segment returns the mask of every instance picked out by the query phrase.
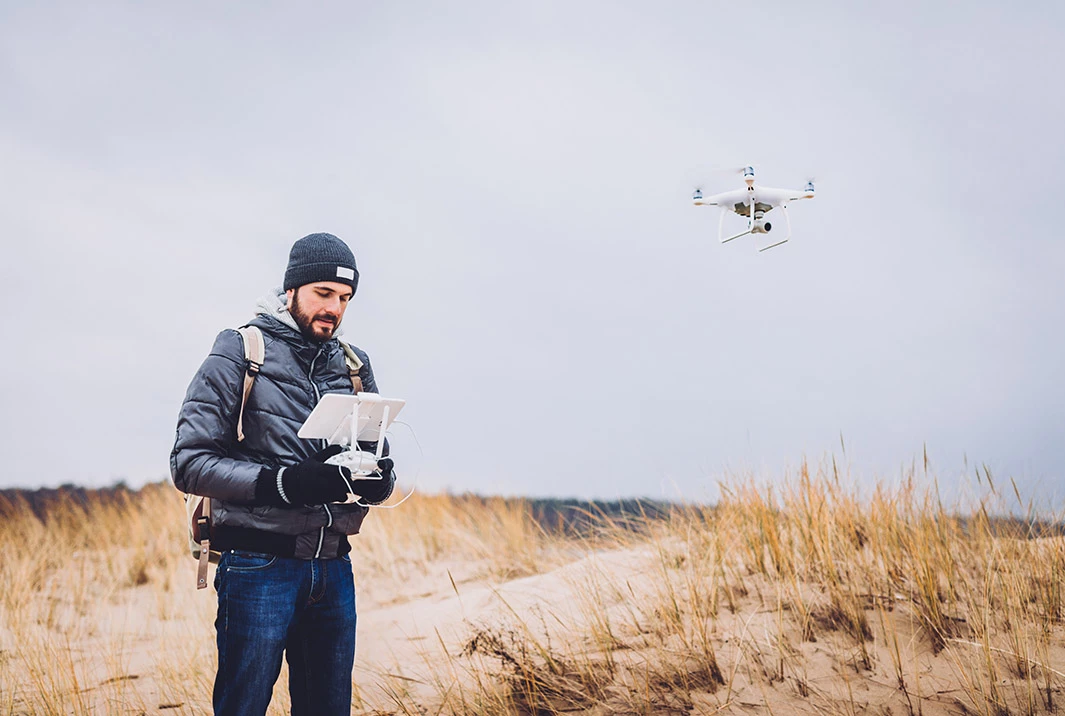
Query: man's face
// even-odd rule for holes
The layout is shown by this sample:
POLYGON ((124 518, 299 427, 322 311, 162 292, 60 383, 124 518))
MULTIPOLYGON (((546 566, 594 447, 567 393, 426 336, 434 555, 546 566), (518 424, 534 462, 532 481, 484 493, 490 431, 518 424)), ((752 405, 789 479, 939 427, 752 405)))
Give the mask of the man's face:
POLYGON ((321 342, 331 339, 340 323, 353 292, 350 286, 336 282, 317 282, 287 290, 288 308, 305 338, 314 341, 321 342))

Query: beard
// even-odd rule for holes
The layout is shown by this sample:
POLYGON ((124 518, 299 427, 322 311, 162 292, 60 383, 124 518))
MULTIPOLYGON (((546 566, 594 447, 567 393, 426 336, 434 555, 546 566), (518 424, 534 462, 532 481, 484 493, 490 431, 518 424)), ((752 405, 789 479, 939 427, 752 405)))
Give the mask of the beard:
POLYGON ((314 342, 323 342, 331 339, 339 324, 340 317, 328 311, 320 311, 313 315, 305 312, 299 302, 297 290, 292 297, 292 306, 290 311, 302 335, 308 340, 314 342), (331 321, 332 325, 323 327, 313 322, 317 320, 331 321))

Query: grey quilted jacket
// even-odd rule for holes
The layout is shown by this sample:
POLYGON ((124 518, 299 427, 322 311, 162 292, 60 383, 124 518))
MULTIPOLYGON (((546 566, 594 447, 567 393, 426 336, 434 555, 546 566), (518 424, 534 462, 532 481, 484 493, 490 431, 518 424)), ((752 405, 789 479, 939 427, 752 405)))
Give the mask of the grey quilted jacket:
MULTIPOLYGON (((173 484, 183 492, 211 497, 212 529, 254 530, 282 535, 294 546, 293 556, 305 558, 343 554, 349 550, 345 535, 357 534, 368 509, 358 504, 273 507, 254 504, 256 478, 264 465, 273 468, 294 466, 326 446, 324 441, 297 438, 297 432, 323 393, 352 393, 352 385, 342 348, 336 338, 320 344, 306 340, 283 305, 284 292, 276 292, 259 301, 259 314, 249 323, 262 329, 266 357, 248 398, 243 417, 244 442, 237 442, 236 429, 246 367, 242 336, 235 330, 221 331, 211 351, 190 384, 178 418, 175 443, 170 461, 173 484)), ((365 392, 378 392, 367 354, 354 348, 362 363, 360 374, 365 392)))

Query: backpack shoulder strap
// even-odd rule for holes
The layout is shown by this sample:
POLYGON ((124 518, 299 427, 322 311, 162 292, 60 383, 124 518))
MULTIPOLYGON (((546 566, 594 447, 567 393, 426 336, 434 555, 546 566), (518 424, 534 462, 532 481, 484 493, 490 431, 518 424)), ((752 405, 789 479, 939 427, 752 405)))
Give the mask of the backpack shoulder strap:
POLYGON ((245 360, 247 365, 244 380, 240 411, 238 415, 237 432, 238 442, 242 442, 245 437, 243 431, 243 415, 246 403, 255 379, 263 364, 265 357, 264 339, 261 331, 258 327, 249 325, 237 329, 243 338, 245 360))
POLYGON ((363 391, 363 384, 359 372, 363 365, 362 361, 348 343, 340 340, 345 356, 345 360, 349 373, 354 393, 357 394, 363 391))
POLYGON ((210 498, 186 494, 185 498, 188 521, 190 544, 192 555, 198 561, 197 572, 197 589, 204 589, 207 585, 207 579, 208 563, 211 557, 210 544, 210 498))

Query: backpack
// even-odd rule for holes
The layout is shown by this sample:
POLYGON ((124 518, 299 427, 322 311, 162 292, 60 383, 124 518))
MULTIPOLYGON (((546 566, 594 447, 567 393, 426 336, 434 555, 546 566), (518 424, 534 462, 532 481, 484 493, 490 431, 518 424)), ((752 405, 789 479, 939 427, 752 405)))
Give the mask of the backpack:
MULTIPOLYGON (((185 502, 190 554, 198 561, 197 576, 197 589, 204 589, 207 585, 208 562, 218 563, 221 553, 210 550, 210 498, 186 493, 185 502)), ((242 336, 246 366, 241 403, 237 425, 237 441, 242 442, 245 438, 243 427, 243 417, 244 409, 254 381, 261 369, 265 359, 265 346, 262 332, 258 327, 249 325, 236 329, 242 336)), ((343 349, 354 393, 362 392, 363 386, 359 372, 364 364, 349 344, 339 341, 343 349)))

